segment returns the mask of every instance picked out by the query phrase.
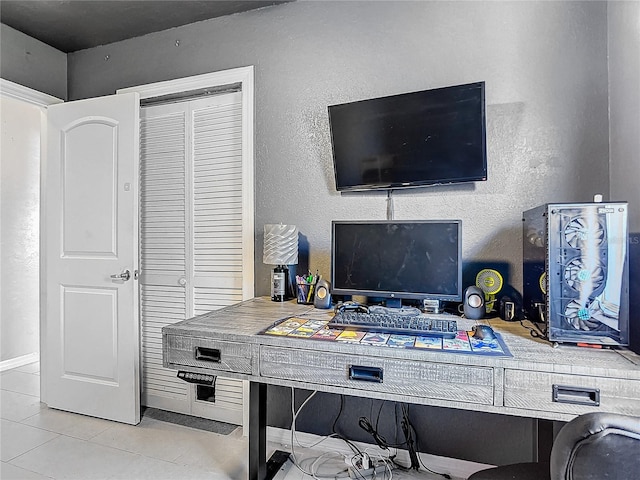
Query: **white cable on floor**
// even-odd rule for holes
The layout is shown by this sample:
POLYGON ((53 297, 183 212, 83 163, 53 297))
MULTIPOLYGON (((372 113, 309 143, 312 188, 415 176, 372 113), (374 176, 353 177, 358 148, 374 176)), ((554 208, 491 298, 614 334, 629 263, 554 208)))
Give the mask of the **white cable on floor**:
MULTIPOLYGON (((293 464, 303 473, 311 476, 316 479, 336 478, 341 478, 348 477, 348 469, 344 469, 332 475, 318 475, 316 467, 319 468, 318 462, 324 457, 330 454, 336 454, 336 452, 326 452, 318 457, 316 457, 311 466, 311 471, 306 471, 298 460, 295 451, 295 443, 297 442, 300 447, 307 448, 312 448, 320 444, 320 443, 333 436, 333 434, 325 436, 316 442, 308 446, 303 445, 298 440, 295 434, 296 432, 295 425, 299 414, 305 406, 318 391, 313 391, 304 401, 296 413, 295 406, 295 391, 293 387, 291 387, 291 409, 292 413, 291 436, 291 455, 293 464)), ((343 458, 341 454, 339 458, 343 458)), ((312 459, 304 459, 309 461, 312 459)))
MULTIPOLYGON (((315 395, 318 391, 314 391, 307 397, 296 411, 295 406, 295 390, 291 386, 291 410, 292 414, 291 435, 291 455, 292 463, 304 474, 312 476, 315 479, 322 479, 333 478, 337 479, 349 477, 349 469, 344 469, 339 471, 335 474, 327 474, 321 475, 317 473, 321 465, 329 459, 324 457, 335 456, 341 459, 345 459, 344 455, 338 452, 326 452, 318 456, 305 459, 301 462, 298 460, 295 451, 295 444, 303 448, 312 448, 318 445, 324 441, 335 436, 334 434, 324 436, 310 445, 304 445, 297 439, 296 432, 296 422, 298 416, 306 405, 315 395), (302 462, 308 462, 313 461, 307 471, 303 466, 302 462), (323 459, 323 463, 319 462, 323 459)), ((382 478, 385 480, 392 480, 393 474, 389 459, 375 453, 373 457, 383 462, 385 466, 385 473, 382 478), (390 473, 387 478, 387 471, 390 473)), ((352 471, 359 479, 364 480, 369 477, 364 477, 354 463, 354 459, 359 456, 362 457, 363 453, 358 453, 351 457, 350 461, 354 469, 352 471)), ((372 480, 377 478, 375 470, 376 465, 374 463, 373 470, 372 480)), ((373 456, 367 453, 365 454, 370 458, 373 456)))

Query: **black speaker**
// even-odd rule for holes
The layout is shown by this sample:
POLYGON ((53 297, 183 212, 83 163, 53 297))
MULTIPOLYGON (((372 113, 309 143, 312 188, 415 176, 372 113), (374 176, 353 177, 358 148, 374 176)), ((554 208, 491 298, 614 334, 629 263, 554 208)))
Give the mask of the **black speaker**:
POLYGON ((330 285, 328 281, 320 279, 316 285, 314 297, 314 307, 321 309, 327 309, 331 307, 330 285))
POLYGON ((463 306, 464 316, 469 319, 475 320, 483 318, 486 310, 485 303, 485 299, 483 290, 476 286, 471 286, 466 288, 465 293, 464 291, 463 306))

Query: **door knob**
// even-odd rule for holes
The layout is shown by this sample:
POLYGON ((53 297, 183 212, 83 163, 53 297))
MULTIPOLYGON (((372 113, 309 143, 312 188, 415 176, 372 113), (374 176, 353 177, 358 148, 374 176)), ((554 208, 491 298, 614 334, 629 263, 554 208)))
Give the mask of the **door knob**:
POLYGON ((116 274, 110 275, 110 278, 113 279, 127 281, 131 278, 131 275, 129 270, 125 269, 120 274, 116 274))

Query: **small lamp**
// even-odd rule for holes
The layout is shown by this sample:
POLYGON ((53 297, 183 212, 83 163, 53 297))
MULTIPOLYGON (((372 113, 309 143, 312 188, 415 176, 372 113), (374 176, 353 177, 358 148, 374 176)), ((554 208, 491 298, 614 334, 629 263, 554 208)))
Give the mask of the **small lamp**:
POLYGON ((298 231, 297 227, 292 225, 272 224, 264 225, 264 240, 263 263, 272 265, 276 265, 271 274, 271 299, 274 301, 283 301, 291 298, 291 290, 289 278, 289 271, 287 265, 293 265, 298 263, 298 231))

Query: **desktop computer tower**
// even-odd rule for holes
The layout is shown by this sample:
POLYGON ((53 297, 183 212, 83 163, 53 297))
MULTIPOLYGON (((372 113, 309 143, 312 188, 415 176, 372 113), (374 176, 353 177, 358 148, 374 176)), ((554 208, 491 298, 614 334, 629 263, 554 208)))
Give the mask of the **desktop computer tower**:
POLYGON ((549 341, 561 343, 583 343, 614 346, 629 345, 629 243, 626 202, 547 204, 523 212, 523 308, 526 318, 543 324, 549 341))

